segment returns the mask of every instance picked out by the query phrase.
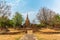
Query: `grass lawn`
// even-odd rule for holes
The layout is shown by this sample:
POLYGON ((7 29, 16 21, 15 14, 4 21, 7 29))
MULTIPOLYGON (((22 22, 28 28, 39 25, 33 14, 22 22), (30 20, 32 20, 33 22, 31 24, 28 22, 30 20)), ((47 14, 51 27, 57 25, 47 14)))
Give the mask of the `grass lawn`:
POLYGON ((0 40, 16 40, 20 38, 25 34, 21 33, 20 34, 12 35, 0 35, 0 40))
POLYGON ((60 40, 60 34, 45 34, 35 33, 35 34, 38 39, 39 40, 60 40))
MULTIPOLYGON (((35 32, 37 33, 33 33, 37 38, 39 40, 60 40, 60 34, 43 34, 39 32, 35 32)), ((0 35, 0 40, 16 40, 20 39, 24 34, 25 36, 25 33, 18 33, 20 34, 9 35, 5 34, 7 35, 0 35)))
MULTIPOLYGON (((60 40, 60 34, 46 34, 34 33, 35 35, 38 39, 39 40, 60 40)), ((22 33, 14 35, 0 35, 0 40, 17 40, 21 38, 24 34, 22 33)))

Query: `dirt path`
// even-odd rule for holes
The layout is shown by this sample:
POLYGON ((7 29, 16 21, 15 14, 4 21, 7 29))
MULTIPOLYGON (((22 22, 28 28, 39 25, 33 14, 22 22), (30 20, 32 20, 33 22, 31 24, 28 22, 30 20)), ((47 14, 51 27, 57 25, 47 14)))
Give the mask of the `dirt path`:
POLYGON ((37 37, 33 34, 26 34, 19 40, 37 40, 37 37))

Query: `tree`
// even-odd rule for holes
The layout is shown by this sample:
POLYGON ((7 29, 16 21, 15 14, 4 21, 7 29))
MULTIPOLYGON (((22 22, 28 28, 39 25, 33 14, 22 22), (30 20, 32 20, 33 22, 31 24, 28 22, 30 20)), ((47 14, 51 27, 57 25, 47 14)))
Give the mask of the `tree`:
POLYGON ((11 6, 6 4, 6 2, 4 1, 0 1, 0 16, 5 17, 6 16, 10 16, 11 12, 11 6))
POLYGON ((57 25, 58 26, 59 25, 60 27, 60 15, 58 14, 56 14, 53 18, 52 20, 53 24, 53 25, 57 25))
POLYGON ((2 26, 6 27, 7 23, 7 21, 9 18, 8 17, 10 16, 11 12, 10 13, 11 10, 10 5, 7 5, 6 2, 1 0, 0 3, 0 24, 1 28, 2 26))
POLYGON ((10 20, 11 19, 7 20, 6 25, 9 27, 7 28, 12 28, 13 26, 13 20, 12 19, 10 20))
POLYGON ((18 12, 17 11, 13 18, 13 24, 14 22, 13 26, 15 27, 16 26, 21 26, 22 22, 23 22, 23 18, 21 14, 18 12))
POLYGON ((40 23, 47 25, 49 25, 49 24, 54 16, 57 14, 51 10, 47 8, 43 8, 40 10, 39 11, 37 15, 37 19, 38 19, 40 23))

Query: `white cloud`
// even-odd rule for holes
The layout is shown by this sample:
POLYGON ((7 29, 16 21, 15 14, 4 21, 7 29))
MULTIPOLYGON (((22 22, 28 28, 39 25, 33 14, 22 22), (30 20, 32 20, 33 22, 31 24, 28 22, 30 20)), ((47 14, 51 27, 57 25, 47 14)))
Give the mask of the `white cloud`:
MULTIPOLYGON (((13 7, 18 5, 18 4, 23 2, 23 0, 14 0, 12 3, 12 1, 8 3, 7 1, 7 4, 12 6, 13 7)), ((22 6, 22 5, 21 4, 21 6, 22 6)))
POLYGON ((9 0, 9 3, 8 0, 6 0, 8 6, 9 4, 11 7, 11 13, 12 11, 11 18, 12 18, 15 13, 15 10, 19 8, 18 7, 22 8, 26 5, 26 1, 22 0, 9 0))
MULTIPOLYGON (((34 20, 36 20, 37 11, 27 11, 29 12, 22 13, 24 19, 26 19, 28 13, 28 15, 29 19, 32 24, 33 19, 34 20)), ((37 22, 36 21, 36 23, 37 23, 37 22)))
POLYGON ((53 10, 58 13, 60 13, 60 0, 54 0, 53 4, 52 9, 53 10))
POLYGON ((25 0, 8 0, 10 1, 6 0, 5 0, 7 5, 10 5, 13 13, 14 12, 16 11, 14 10, 20 9, 24 7, 27 3, 25 0), (19 8, 19 7, 20 7, 21 8, 19 8))

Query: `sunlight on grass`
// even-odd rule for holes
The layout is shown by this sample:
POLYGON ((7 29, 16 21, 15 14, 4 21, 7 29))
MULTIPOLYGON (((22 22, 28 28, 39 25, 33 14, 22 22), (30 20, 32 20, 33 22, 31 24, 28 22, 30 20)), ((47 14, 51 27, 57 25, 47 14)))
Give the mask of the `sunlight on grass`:
POLYGON ((19 37, 20 38, 15 38, 15 40, 19 40, 21 38, 19 37))

